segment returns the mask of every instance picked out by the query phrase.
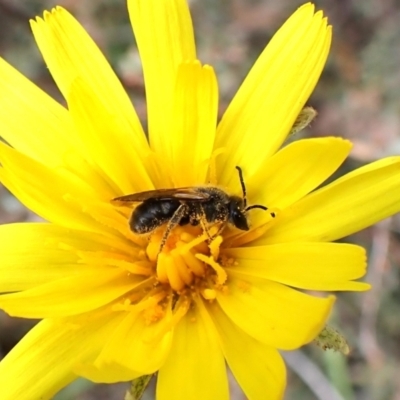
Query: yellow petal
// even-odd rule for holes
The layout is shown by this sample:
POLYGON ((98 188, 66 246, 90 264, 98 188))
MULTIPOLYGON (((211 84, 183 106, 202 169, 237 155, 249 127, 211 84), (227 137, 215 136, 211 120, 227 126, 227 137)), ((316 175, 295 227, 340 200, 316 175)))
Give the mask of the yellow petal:
POLYGON ((17 293, 2 295, 0 297, 0 306, 4 311, 13 316, 17 316, 27 318, 49 318, 70 316, 87 312, 108 304, 132 290, 144 280, 119 269, 103 267, 94 272, 82 273, 78 275, 61 279, 30 289, 17 293))
POLYGON ((195 311, 191 311, 181 320, 174 330, 173 344, 169 356, 159 372, 157 386, 157 400, 186 400, 191 399, 214 400, 229 400, 227 376, 225 364, 215 328, 211 319, 205 312, 199 312, 198 306, 195 311))
POLYGON ((142 375, 142 373, 136 372, 118 364, 112 363, 104 364, 100 366, 97 366, 91 363, 79 363, 72 369, 76 374, 89 380, 96 383, 108 383, 106 384, 116 383, 134 380, 142 375))
POLYGON ((334 297, 318 298, 305 294, 278 283, 259 279, 247 275, 245 279, 230 270, 228 289, 226 293, 218 293, 217 300, 222 309, 232 321, 253 338, 263 343, 279 349, 289 350, 297 348, 313 340, 323 327, 328 317, 334 302, 334 297))
POLYGON ((13 292, 27 289, 69 276, 74 276, 80 273, 95 272, 98 266, 82 264, 78 264, 78 256, 75 250, 71 250, 71 245, 76 249, 83 248, 87 251, 101 247, 103 251, 113 248, 105 243, 94 241, 98 238, 94 234, 68 230, 51 224, 18 223, 16 224, 0 225, 0 252, 1 256, 0 271, 0 292, 13 292))
POLYGON ((128 370, 135 371, 139 371, 139 376, 147 374, 155 373, 163 364, 170 351, 172 335, 171 329, 167 326, 170 322, 170 318, 164 318, 157 322, 149 324, 138 311, 129 312, 106 342, 104 348, 94 364, 100 370, 109 366, 120 366, 128 370))
POLYGON ((193 29, 190 15, 186 0, 128 0, 129 13, 142 63, 145 82, 149 130, 151 147, 160 155, 168 154, 170 132, 166 132, 165 119, 172 112, 172 103, 178 67, 182 62, 196 59, 193 29))
POLYGON ((71 371, 71 364, 78 355, 76 351, 82 349, 82 342, 71 342, 71 330, 56 329, 53 322, 46 319, 34 327, 0 363, 0 380, 2 400, 27 399, 49 399, 65 386, 77 378, 71 371))
POLYGON ((2 400, 29 399, 50 399, 61 389, 78 377, 71 372, 74 364, 86 360, 100 349, 108 335, 115 325, 115 318, 106 314, 105 317, 95 320, 86 317, 87 325, 80 326, 72 324, 66 320, 59 321, 45 320, 36 325, 7 355, 0 363, 0 383, 2 400))
POLYGON ((218 90, 216 78, 213 69, 209 66, 203 66, 197 61, 184 63, 179 67, 175 93, 174 106, 169 126, 167 126, 169 145, 169 156, 165 155, 165 166, 172 165, 171 172, 173 183, 176 187, 191 186, 206 183, 208 168, 214 142, 218 103, 218 90))
POLYGON ((245 333, 234 324, 232 322, 215 302, 208 307, 211 316, 221 338, 221 346, 228 365, 248 399, 264 399, 275 400, 282 399, 286 382, 286 372, 285 365, 279 353, 276 349, 257 341, 245 333))
POLYGON ((281 283, 301 289, 331 291, 342 290, 357 291, 366 290, 371 286, 361 282, 355 282, 351 280, 361 278, 366 273, 366 257, 365 250, 361 247, 349 244, 327 243, 301 243, 278 244, 266 246, 258 246, 229 249, 225 252, 229 257, 234 257, 238 264, 231 268, 227 268, 228 274, 232 271, 245 277, 248 275, 281 283))
POLYGON ((312 193, 279 214, 272 228, 266 232, 264 236, 256 241, 255 245, 271 243, 277 243, 297 241, 333 241, 356 232, 400 211, 400 157, 390 157, 370 164, 344 176, 330 184, 312 193))
POLYGON ((115 189, 115 196, 152 189, 154 186, 141 160, 143 156, 149 157, 149 149, 147 149, 148 154, 144 154, 142 149, 135 149, 130 137, 131 133, 130 128, 125 118, 119 114, 112 113, 107 104, 104 104, 87 83, 81 79, 76 79, 72 84, 68 102, 69 109, 86 150, 92 153, 94 160, 107 177, 107 179, 115 189))
MULTIPOLYGON (((349 154, 351 147, 351 143, 340 138, 326 137, 327 138, 306 139, 291 143, 267 160, 264 166, 251 177, 247 177, 246 171, 244 171, 246 188, 250 204, 260 204, 275 209, 282 210, 300 199, 313 190, 327 179, 343 162, 349 154)), ((270 219, 269 213, 259 212, 256 218, 252 218, 252 227, 258 227, 270 219)), ((237 188, 236 193, 240 193, 239 180, 237 178, 237 188)))
POLYGON ((115 195, 103 178, 101 173, 92 161, 92 151, 84 148, 80 137, 67 110, 52 99, 0 58, 0 74, 2 78, 0 82, 0 128, 1 136, 14 148, 31 158, 51 168, 66 169, 80 175, 86 181, 90 181, 93 189, 100 193, 105 192, 110 193, 109 198, 115 195))
POLYGON ((112 192, 102 176, 101 171, 92 161, 94 153, 93 148, 83 145, 80 134, 75 127, 70 115, 67 110, 52 99, 0 58, 0 74, 2 78, 0 82, 0 128, 1 136, 13 147, 22 153, 51 168, 65 169, 76 172, 87 181, 91 181, 91 185, 98 192, 112 193, 107 197, 111 198, 115 196, 115 188, 112 192))
MULTIPOLYGON (((87 182, 63 168, 51 169, 0 142, 0 160, 2 167, 0 171, 0 180, 20 201, 33 211, 45 219, 73 229, 90 230, 100 232, 106 232, 111 229, 106 226, 100 224, 89 214, 93 211, 87 208, 88 204, 97 203, 103 198, 108 203, 110 199, 108 192, 98 192, 87 182), (88 212, 82 212, 85 207, 88 212)), ((110 204, 104 210, 122 225, 122 217, 110 204)))
POLYGON ((78 78, 82 79, 91 89, 100 102, 106 105, 109 113, 119 117, 129 129, 119 133, 120 137, 124 136, 126 145, 137 149, 141 161, 152 171, 154 167, 146 155, 148 151, 148 144, 137 115, 125 90, 109 64, 99 49, 87 33, 71 14, 60 6, 49 12, 44 12, 44 19, 31 20, 31 25, 37 44, 52 75, 64 97, 68 99, 72 83, 78 78))
POLYGON ((77 152, 81 145, 67 110, 42 91, 0 57, 0 128, 1 136, 12 146, 23 153, 51 167, 59 166, 63 160, 63 155, 72 152, 77 152))
POLYGON ((223 117, 218 127, 215 147, 228 149, 217 158, 218 171, 221 178, 221 184, 229 186, 235 177, 232 172, 237 164, 250 176, 281 146, 299 113, 313 90, 324 66, 330 46, 331 30, 321 12, 314 14, 314 6, 309 2, 297 10, 274 36, 249 73, 223 117))

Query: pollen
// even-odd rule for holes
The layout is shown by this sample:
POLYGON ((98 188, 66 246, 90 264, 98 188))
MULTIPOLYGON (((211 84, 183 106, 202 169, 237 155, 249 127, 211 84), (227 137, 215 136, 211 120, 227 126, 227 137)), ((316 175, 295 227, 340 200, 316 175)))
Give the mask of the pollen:
POLYGON ((227 274, 223 267, 219 262, 220 247, 223 242, 223 238, 220 234, 211 240, 209 235, 214 233, 213 229, 207 235, 200 227, 186 226, 184 227, 178 226, 171 233, 161 253, 158 254, 162 237, 162 229, 157 230, 151 236, 146 249, 147 258, 155 264, 155 273, 157 282, 165 287, 169 287, 172 293, 178 297, 185 296, 190 298, 193 295, 200 295, 207 300, 211 300, 215 299, 217 291, 227 282, 227 274))

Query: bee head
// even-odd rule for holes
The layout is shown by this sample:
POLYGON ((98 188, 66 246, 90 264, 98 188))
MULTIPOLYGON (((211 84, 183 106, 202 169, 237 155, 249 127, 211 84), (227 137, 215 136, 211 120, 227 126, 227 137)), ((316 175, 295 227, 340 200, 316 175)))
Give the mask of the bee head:
MULTIPOLYGON (((262 205, 258 205, 258 204, 250 206, 247 205, 247 195, 246 188, 243 177, 242 169, 238 166, 235 166, 239 174, 239 178, 242 189, 243 197, 233 196, 229 197, 229 222, 233 224, 237 228, 246 231, 250 230, 248 223, 246 215, 247 212, 252 209, 257 208, 264 210, 264 211, 269 209, 262 205)), ((275 217, 275 213, 271 213, 271 217, 275 217)))
POLYGON ((233 224, 237 228, 245 231, 249 230, 248 222, 246 217, 243 199, 239 197, 235 196, 231 196, 229 206, 229 222, 233 224))

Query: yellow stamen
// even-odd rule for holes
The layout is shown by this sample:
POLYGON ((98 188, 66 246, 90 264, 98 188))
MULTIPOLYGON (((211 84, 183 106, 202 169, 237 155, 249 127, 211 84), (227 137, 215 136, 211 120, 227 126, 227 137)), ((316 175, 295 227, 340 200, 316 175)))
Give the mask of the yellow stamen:
POLYGON ((146 308, 143 312, 143 316, 147 325, 149 325, 158 321, 164 317, 165 315, 165 310, 161 305, 157 304, 153 307, 150 307, 146 308))
POLYGON ((163 252, 158 255, 157 267, 156 269, 157 273, 157 277, 159 281, 164 283, 168 283, 167 265, 167 261, 168 255, 163 252))
MULTIPOLYGON (((217 292, 222 290, 228 278, 223 266, 218 262, 220 255, 220 247, 223 241, 222 235, 218 235, 210 243, 210 236, 214 237, 220 230, 219 224, 211 226, 206 233, 200 226, 178 226, 171 232, 161 253, 159 253, 160 243, 163 236, 164 226, 157 230, 151 235, 146 251, 148 261, 135 263, 139 267, 146 268, 151 271, 163 292, 168 294, 169 301, 174 312, 182 306, 181 313, 186 313, 194 297, 200 295, 203 299, 212 300, 216 298, 217 292), (188 305, 183 307, 185 300, 188 305)), ((148 308, 153 309, 152 318, 159 318, 161 310, 157 307, 161 307, 164 312, 168 312, 168 307, 164 299, 156 305, 151 303, 148 308)))
POLYGON ((195 256, 191 251, 185 251, 184 249, 180 248, 179 247, 179 252, 182 257, 190 270, 192 271, 194 275, 201 277, 205 276, 205 267, 201 261, 197 258, 195 256))
MULTIPOLYGON (((184 242, 189 243, 195 240, 196 238, 195 236, 187 232, 182 232, 180 236, 181 241, 184 242)), ((205 243, 203 239, 202 241, 194 246, 199 252, 201 252, 205 253, 208 251, 208 247, 206 243, 205 243)), ((198 237, 201 238, 203 238, 203 236, 198 237)))
POLYGON ((223 241, 223 237, 220 235, 219 235, 209 244, 209 248, 212 256, 216 261, 219 257, 220 245, 221 245, 223 241))
POLYGON ((159 340, 169 331, 186 315, 190 308, 191 301, 186 297, 181 297, 175 305, 173 314, 170 316, 171 310, 171 304, 168 304, 168 311, 165 317, 169 319, 168 322, 160 326, 161 329, 150 339, 155 341, 159 340))
POLYGON ((202 234, 202 235, 194 239, 188 243, 185 243, 181 241, 176 242, 176 246, 180 248, 180 252, 188 252, 195 247, 196 247, 203 242, 205 242, 208 238, 207 234, 205 233, 202 234))
POLYGON ((166 270, 167 275, 169 283, 172 289, 178 292, 184 288, 185 284, 185 283, 180 274, 176 264, 175 262, 175 258, 170 255, 172 253, 168 253, 170 254, 165 255, 164 259, 166 270))
POLYGON ((211 257, 208 257, 203 254, 196 254, 196 258, 202 261, 212 267, 217 274, 217 284, 222 285, 226 282, 227 278, 227 274, 225 270, 211 257))
POLYGON ((123 302, 117 303, 112 306, 112 311, 135 311, 140 312, 144 310, 149 307, 152 308, 154 307, 166 297, 167 295, 166 291, 161 288, 155 288, 145 296, 141 295, 140 298, 136 299, 131 297, 129 298, 124 298, 123 302), (132 303, 137 300, 140 302, 134 304, 132 303))
POLYGON ((181 241, 186 242, 186 243, 190 242, 195 239, 195 236, 190 233, 186 231, 182 231, 184 232, 180 233, 180 237, 181 241))
POLYGON ((158 253, 159 255, 160 246, 159 242, 155 240, 150 240, 150 241, 147 246, 146 249, 147 256, 150 261, 155 262, 157 259, 158 253))
POLYGON ((212 289, 204 289, 201 293, 204 298, 204 299, 209 300, 213 300, 217 297, 217 293, 216 290, 212 289))
POLYGON ((170 251, 177 269, 178 270, 182 280, 184 281, 186 285, 190 285, 193 281, 193 274, 188 268, 186 264, 181 256, 175 248, 174 250, 170 251))
POLYGON ((145 250, 142 249, 138 252, 137 257, 140 260, 147 260, 147 255, 145 250))

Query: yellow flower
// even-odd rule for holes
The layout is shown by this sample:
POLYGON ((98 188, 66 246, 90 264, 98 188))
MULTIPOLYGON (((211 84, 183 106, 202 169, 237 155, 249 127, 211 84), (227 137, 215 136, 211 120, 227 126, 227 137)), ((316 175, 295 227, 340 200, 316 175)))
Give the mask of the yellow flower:
POLYGON ((335 298, 312 296, 300 290, 366 290, 369 285, 354 281, 365 274, 365 250, 352 244, 328 243, 363 228, 400 210, 400 158, 394 157, 375 162, 314 191, 344 160, 352 147, 348 141, 333 137, 301 140, 279 150, 319 78, 329 50, 331 30, 321 12, 315 13, 311 3, 299 8, 272 39, 248 75, 216 129, 218 90, 214 70, 197 62, 190 15, 185 0, 128 0, 129 11, 143 64, 148 108, 149 138, 148 142, 131 102, 105 59, 80 25, 68 12, 59 7, 32 22, 33 33, 46 62, 68 105, 66 109, 47 96, 4 61, 0 60, 0 130, 7 144, 0 143, 0 180, 26 205, 50 223, 2 225, 0 231, 0 307, 13 316, 42 319, 0 363, 1 399, 48 399, 79 375, 96 382, 126 381, 158 371, 157 399, 228 399, 228 386, 225 361, 249 399, 281 399, 285 384, 285 368, 277 349, 294 349, 311 341, 323 328, 335 298), (252 229, 244 231, 228 226, 218 234, 217 224, 206 229, 189 225, 175 227, 159 255, 165 224, 148 237, 133 234, 128 225, 131 209, 110 202, 116 197, 149 190, 211 184, 223 188, 228 194, 243 195, 235 166, 243 169, 249 204, 269 206, 269 210, 252 209, 247 214, 252 229))

